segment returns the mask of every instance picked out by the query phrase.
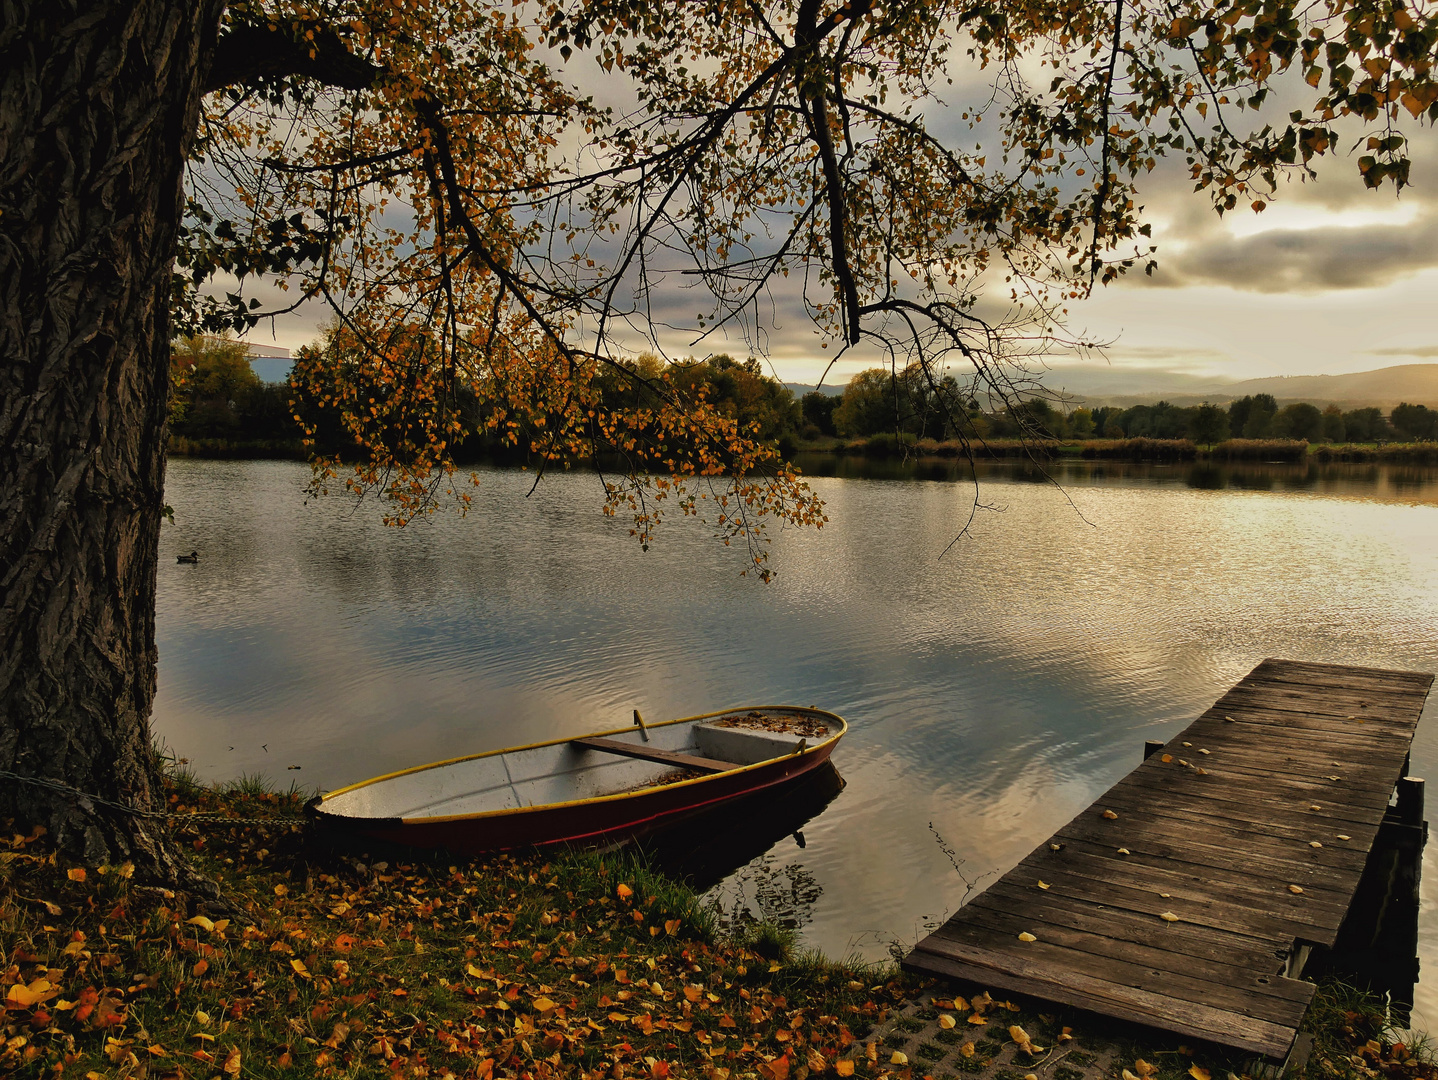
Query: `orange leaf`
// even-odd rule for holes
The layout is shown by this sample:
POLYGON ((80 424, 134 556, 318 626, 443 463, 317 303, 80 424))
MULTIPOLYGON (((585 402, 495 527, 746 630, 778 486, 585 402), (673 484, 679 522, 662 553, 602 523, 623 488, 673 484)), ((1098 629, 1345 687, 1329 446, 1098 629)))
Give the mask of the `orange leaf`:
POLYGON ((835 1062, 835 1071, 837 1076, 842 1077, 849 1077, 854 1074, 855 1064, 851 1059, 844 1059, 835 1062))
POLYGON ((192 967, 192 977, 199 977, 205 974, 209 967, 208 961, 204 959, 199 959, 192 967))
POLYGON ((82 882, 86 881, 86 870, 83 868, 71 868, 67 873, 68 878, 73 881, 82 882))

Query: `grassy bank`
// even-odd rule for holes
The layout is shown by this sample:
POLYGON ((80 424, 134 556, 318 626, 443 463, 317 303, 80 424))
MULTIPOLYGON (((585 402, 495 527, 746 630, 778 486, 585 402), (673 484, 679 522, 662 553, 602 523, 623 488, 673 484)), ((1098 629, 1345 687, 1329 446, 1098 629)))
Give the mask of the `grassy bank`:
POLYGON ((1189 461, 1288 463, 1375 462, 1438 464, 1438 443, 1340 444, 1312 444, 1299 440, 1269 439, 1231 439, 1205 447, 1186 439, 1096 439, 1079 441, 992 439, 967 448, 957 440, 940 441, 887 434, 855 439, 829 438, 796 445, 796 453, 820 453, 878 458, 963 458, 970 452, 977 460, 1031 458, 1042 461, 1070 458, 1106 460, 1170 462, 1189 461))
POLYGON ((5 943, 6 1034, 0 1070, 22 1076, 128 1077, 491 1076, 710 1076, 768 1068, 769 1080, 827 1071, 902 998, 903 985, 889 974, 795 955, 785 934, 762 926, 739 938, 718 934, 713 917, 686 888, 653 873, 630 857, 598 854, 428 862, 375 861, 306 849, 297 796, 262 793, 251 784, 229 793, 175 788, 171 809, 267 819, 266 824, 188 826, 178 830, 200 867, 215 877, 244 916, 226 919, 197 914, 184 898, 136 888, 129 867, 66 869, 47 852, 43 836, 13 837, 0 854, 0 937, 5 943))
MULTIPOLYGON (((910 981, 896 972, 796 954, 787 935, 764 925, 726 936, 694 893, 627 856, 588 854, 429 861, 345 855, 306 846, 298 793, 274 794, 252 779, 223 792, 173 782, 170 810, 257 820, 174 825, 198 865, 218 881, 239 913, 227 919, 200 913, 181 896, 136 886, 129 867, 66 867, 49 852, 42 834, 0 840, 0 914, 5 1012, 0 1074, 97 1080, 358 1077, 665 1079, 801 1080, 821 1076, 925 1077, 926 1043, 910 1058, 897 1047, 929 1020, 937 1025, 933 1050, 962 1050, 963 1071, 1004 1080, 1074 1080, 1088 1036, 1083 1015, 976 996, 961 1004, 950 988, 910 981), (1067 1048, 1063 1055, 1030 1053, 1013 1034, 1067 1048)), ((1314 1014, 1321 1026, 1314 1077, 1432 1076, 1431 1068, 1385 1039, 1371 1001, 1329 996, 1314 1014)), ((1128 1027, 1105 1043, 1145 1080, 1238 1079, 1241 1063, 1128 1027)))

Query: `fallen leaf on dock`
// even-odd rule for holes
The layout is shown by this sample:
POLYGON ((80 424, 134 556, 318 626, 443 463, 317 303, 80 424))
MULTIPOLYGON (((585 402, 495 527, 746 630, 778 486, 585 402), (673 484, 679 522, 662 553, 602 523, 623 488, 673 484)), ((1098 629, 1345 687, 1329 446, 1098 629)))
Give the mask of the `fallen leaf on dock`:
POLYGON ((1317 841, 1313 841, 1308 845, 1312 848, 1322 848, 1323 844, 1317 841))
POLYGON ((1314 804, 1309 806, 1309 811, 1319 811, 1322 809, 1320 805, 1314 804))
POLYGON ((1057 1037, 1057 1042, 1062 1043, 1069 1042, 1073 1040, 1070 1027, 1063 1027, 1061 1032, 1057 1037))
POLYGON ((1050 887, 1049 883, 1040 880, 1036 883, 1038 887, 1043 890, 1048 890, 1050 887))
POLYGON ((1337 839, 1343 841, 1347 841, 1351 840, 1351 836, 1344 834, 1337 834, 1337 839))
POLYGON ((1296 895, 1303 894, 1304 891, 1302 887, 1295 885, 1289 885, 1287 890, 1296 895))
POLYGON ((1167 893, 1160 893, 1160 898, 1171 898, 1171 894, 1167 893))
POLYGON ((1167 911, 1160 914, 1160 918, 1167 922, 1179 921, 1179 917, 1170 911, 1167 911))
POLYGON ((1209 775, 1207 770, 1200 767, 1195 769, 1196 775, 1209 775))
POLYGON ((1062 849, 1064 845, 1059 843, 1051 843, 1049 846, 1052 851, 1056 852, 1062 849))
POLYGON ((1207 749, 1200 748, 1198 752, 1204 755, 1210 755, 1210 751, 1207 749))
POLYGON ((1342 777, 1335 775, 1331 775, 1326 778, 1331 781, 1340 781, 1342 777))
POLYGON ((952 1015, 946 1014, 941 1014, 938 1019, 938 1025, 941 1029, 948 1030, 953 1029, 956 1025, 956 1020, 952 1015))
POLYGON ((1231 723, 1237 722, 1230 716, 1224 715, 1224 722, 1231 723))
POLYGON ((1018 940, 1028 943, 1036 941, 1037 939, 1034 935, 1028 932, 1021 932, 1018 936, 1018 940))
POLYGON ((1117 819, 1119 815, 1115 812, 1109 809, 1105 809, 1102 813, 1102 816, 1106 819, 1117 819))
POLYGON ((1173 760, 1173 756, 1170 754, 1163 754, 1160 760, 1164 763, 1171 763, 1173 760))
POLYGON ((1123 855, 1127 855, 1131 854, 1128 848, 1121 847, 1117 849, 1117 853, 1123 855))

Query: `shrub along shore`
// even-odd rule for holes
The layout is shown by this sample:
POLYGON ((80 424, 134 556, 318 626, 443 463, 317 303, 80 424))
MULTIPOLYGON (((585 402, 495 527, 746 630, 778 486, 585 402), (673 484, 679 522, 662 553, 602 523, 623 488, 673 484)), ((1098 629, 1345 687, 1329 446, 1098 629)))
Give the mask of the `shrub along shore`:
POLYGON ((939 441, 886 434, 851 440, 833 439, 798 445, 798 452, 889 458, 961 458, 970 454, 977 460, 1027 458, 1042 460, 1076 459, 1142 461, 1190 461, 1201 460, 1300 463, 1308 462, 1381 462, 1438 464, 1438 443, 1311 444, 1302 440, 1266 439, 1230 439, 1203 447, 1188 439, 1100 439, 1079 441, 992 439, 966 444, 958 440, 939 441))
MULTIPOLYGON (((699 896, 630 855, 585 853, 429 859, 340 854, 307 841, 299 793, 277 794, 252 781, 222 790, 198 787, 181 775, 169 778, 172 828, 228 899, 228 917, 172 892, 138 885, 131 866, 67 867, 47 846, 43 832, 0 838, 0 995, 5 1005, 0 1075, 146 1080, 336 1077, 575 1080, 808 1080, 812 1077, 927 1078, 923 1056, 912 1062, 898 1049, 920 1015, 938 1021, 939 1039, 957 1044, 971 1080, 1057 1080, 1086 1075, 1079 1046, 1103 1051, 1113 1073, 1153 1080, 1240 1080, 1242 1060, 1129 1025, 1114 1025, 1075 1011, 975 996, 965 1002, 948 985, 916 981, 895 969, 798 953, 790 933, 762 923, 725 933, 699 896)), ((1342 988, 1326 988, 1310 1014, 1318 1049, 1307 1068, 1310 1077, 1435 1077, 1429 1058, 1386 1034, 1380 1003, 1342 988)))

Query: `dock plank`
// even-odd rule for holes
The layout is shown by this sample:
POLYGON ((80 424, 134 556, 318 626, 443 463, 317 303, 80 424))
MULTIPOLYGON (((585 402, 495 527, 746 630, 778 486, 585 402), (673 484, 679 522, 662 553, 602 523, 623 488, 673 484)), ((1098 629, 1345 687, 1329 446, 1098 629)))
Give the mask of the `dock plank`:
POLYGON ((1282 974, 1299 945, 1332 943, 1346 914, 1407 754, 1433 678, 1428 674, 1267 659, 1185 729, 916 946, 904 963, 915 969, 1078 1007, 1277 1059, 1288 1053, 1314 988, 1282 974))

